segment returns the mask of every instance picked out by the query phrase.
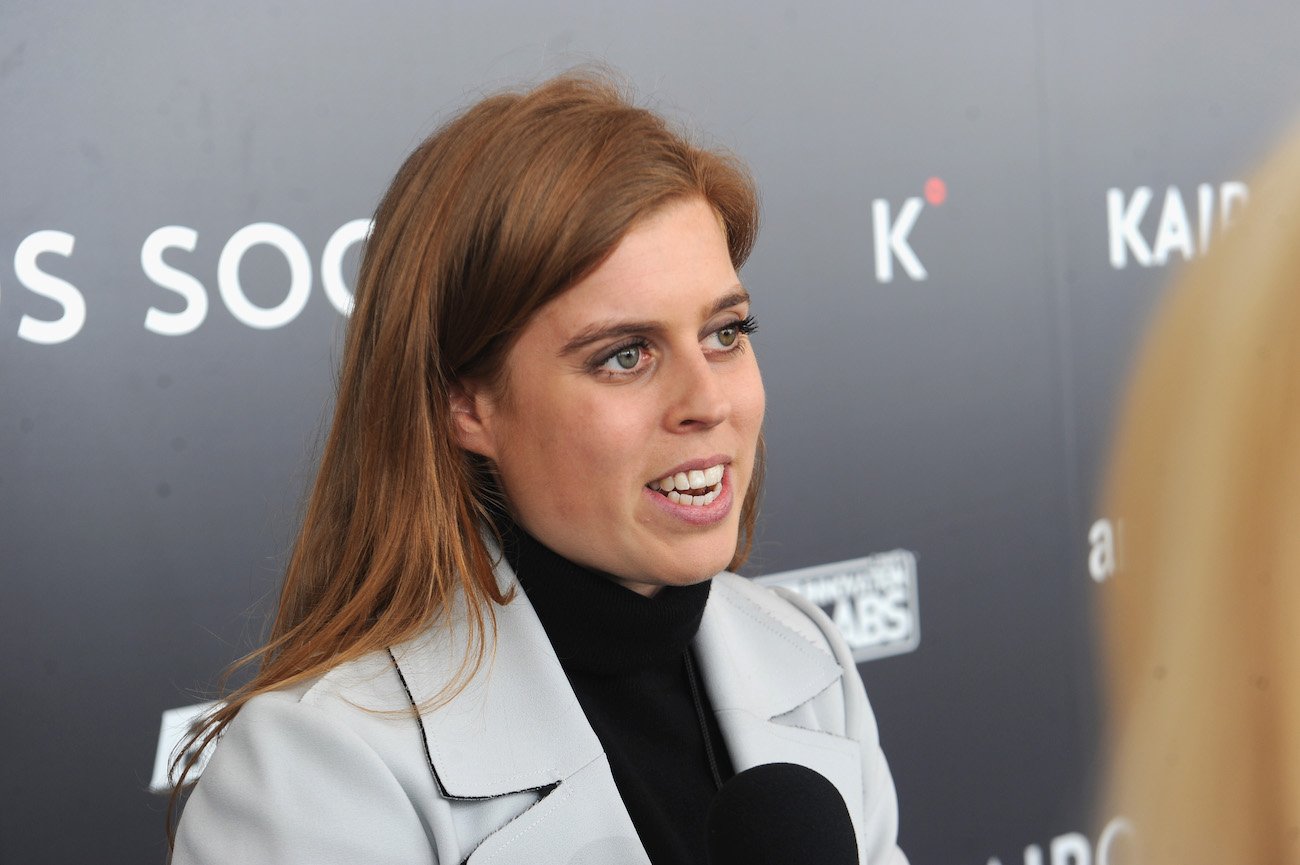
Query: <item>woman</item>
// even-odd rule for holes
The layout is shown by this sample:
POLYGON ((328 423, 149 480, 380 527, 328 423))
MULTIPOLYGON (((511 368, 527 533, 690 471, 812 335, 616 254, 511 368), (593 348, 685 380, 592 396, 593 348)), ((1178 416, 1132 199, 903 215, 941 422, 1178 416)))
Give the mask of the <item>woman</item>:
POLYGON ((1112 732, 1111 782, 1105 814, 1131 817, 1142 861, 1151 865, 1217 863, 1280 865, 1300 860, 1300 525, 1300 137, 1295 134, 1251 183, 1251 202, 1205 258, 1192 265, 1167 298, 1148 336, 1128 396, 1110 470, 1108 512, 1122 521, 1119 567, 1103 594, 1112 732))
POLYGON ((333 424, 259 672, 211 721, 201 742, 225 732, 177 827, 175 862, 690 862, 704 859, 704 818, 715 790, 736 770, 776 761, 803 763, 831 779, 849 804, 863 862, 897 861, 895 795, 851 655, 821 612, 793 598, 781 598, 728 573, 749 550, 761 474, 763 390, 751 344, 750 298, 736 275, 754 240, 758 214, 752 182, 734 160, 694 147, 600 79, 568 74, 527 92, 488 97, 433 134, 404 164, 379 208, 359 276, 333 424))

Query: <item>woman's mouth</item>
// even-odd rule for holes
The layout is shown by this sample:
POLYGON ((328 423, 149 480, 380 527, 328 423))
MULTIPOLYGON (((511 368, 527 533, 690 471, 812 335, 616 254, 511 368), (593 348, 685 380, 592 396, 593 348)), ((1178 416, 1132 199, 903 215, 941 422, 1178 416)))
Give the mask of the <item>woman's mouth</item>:
POLYGON ((657 492, 675 504, 703 507, 711 504, 721 493, 723 485, 724 467, 721 463, 701 470, 692 470, 688 472, 679 472, 649 483, 646 487, 657 492))

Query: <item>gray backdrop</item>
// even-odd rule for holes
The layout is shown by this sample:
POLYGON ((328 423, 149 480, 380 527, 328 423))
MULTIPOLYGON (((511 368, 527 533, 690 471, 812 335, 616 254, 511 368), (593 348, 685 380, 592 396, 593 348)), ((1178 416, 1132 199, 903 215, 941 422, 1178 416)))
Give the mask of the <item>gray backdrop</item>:
POLYGON ((358 250, 326 257, 331 236, 369 214, 404 155, 451 112, 487 91, 595 59, 625 72, 645 101, 743 155, 762 185, 765 224, 745 277, 763 330, 756 338, 768 390, 769 482, 752 574, 768 574, 898 549, 914 552, 923 636, 916 649, 862 665, 900 792, 903 845, 915 863, 1104 863, 1109 847, 1097 832, 1113 815, 1091 815, 1099 715, 1089 641, 1089 608, 1106 563, 1093 497, 1125 368, 1160 286, 1219 229, 1219 205, 1291 119, 1300 76, 1300 16, 1293 3, 1081 2, 754 3, 421 2, 4 2, 0 22, 0 635, 4 635, 0 863, 162 861, 162 796, 148 792, 163 711, 208 699, 218 670, 258 644, 322 434, 344 320, 326 291, 351 284, 358 250))

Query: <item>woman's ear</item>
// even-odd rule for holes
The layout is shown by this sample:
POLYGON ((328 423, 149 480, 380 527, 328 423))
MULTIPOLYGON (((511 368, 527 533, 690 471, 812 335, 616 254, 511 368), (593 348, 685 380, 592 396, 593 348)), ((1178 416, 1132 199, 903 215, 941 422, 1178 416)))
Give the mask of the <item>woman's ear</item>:
POLYGON ((457 443, 464 449, 493 460, 497 457, 492 421, 492 402, 485 388, 475 383, 462 382, 452 385, 450 391, 450 404, 457 443))

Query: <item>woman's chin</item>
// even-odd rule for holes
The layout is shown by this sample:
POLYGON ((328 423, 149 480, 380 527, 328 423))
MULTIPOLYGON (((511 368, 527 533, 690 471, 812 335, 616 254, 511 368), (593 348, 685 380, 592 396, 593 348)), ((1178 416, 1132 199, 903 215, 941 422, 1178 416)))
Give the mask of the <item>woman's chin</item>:
POLYGON ((689 586, 707 581, 726 569, 734 553, 734 549, 721 553, 716 553, 698 557, 677 567, 661 569, 641 574, 631 580, 619 580, 626 585, 634 582, 647 586, 663 587, 672 586, 689 586))

